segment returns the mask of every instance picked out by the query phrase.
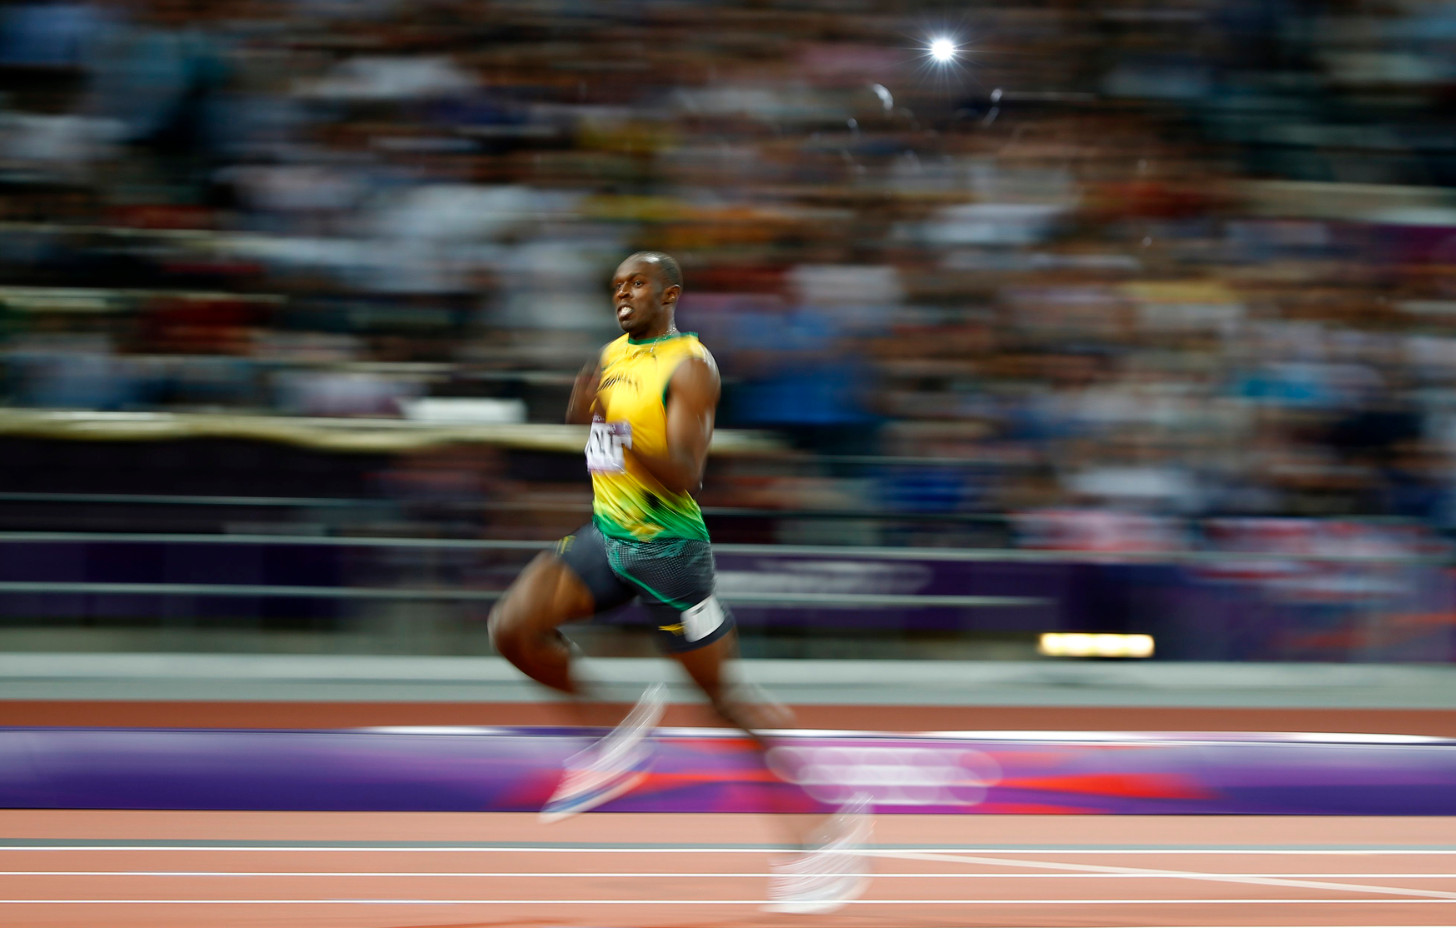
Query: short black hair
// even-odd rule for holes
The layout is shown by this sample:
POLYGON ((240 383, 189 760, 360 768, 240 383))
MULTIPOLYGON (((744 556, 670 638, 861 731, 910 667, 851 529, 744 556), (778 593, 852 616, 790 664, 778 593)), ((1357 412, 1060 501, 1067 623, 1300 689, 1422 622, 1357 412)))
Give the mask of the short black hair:
POLYGON ((662 274, 668 284, 682 287, 683 281, 681 270, 676 260, 666 253, 655 251, 640 251, 628 256, 623 263, 636 259, 649 261, 657 264, 661 269, 662 274))

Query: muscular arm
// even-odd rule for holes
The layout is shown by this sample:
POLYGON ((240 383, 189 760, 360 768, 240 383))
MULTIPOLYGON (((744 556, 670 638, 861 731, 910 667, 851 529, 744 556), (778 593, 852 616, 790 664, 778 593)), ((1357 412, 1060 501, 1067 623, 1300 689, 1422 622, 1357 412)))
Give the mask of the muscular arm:
POLYGON ((666 403, 666 453, 659 455, 644 454, 634 448, 632 452, 643 466, 661 483, 670 490, 693 493, 700 489, 714 427, 716 408, 721 389, 719 373, 711 359, 694 358, 683 362, 674 373, 668 387, 666 403))
POLYGON ((600 354, 587 362, 576 378, 568 404, 565 418, 566 424, 590 424, 598 406, 598 391, 601 375, 600 354))

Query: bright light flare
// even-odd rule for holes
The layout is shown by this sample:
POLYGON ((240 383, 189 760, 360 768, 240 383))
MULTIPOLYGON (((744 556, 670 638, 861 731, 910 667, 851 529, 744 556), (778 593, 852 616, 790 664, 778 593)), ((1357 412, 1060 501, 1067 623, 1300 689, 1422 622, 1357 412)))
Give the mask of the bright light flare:
POLYGON ((1038 652, 1044 656, 1053 657, 1085 657, 1147 659, 1153 656, 1155 648, 1154 638, 1145 634, 1042 633, 1039 638, 1038 652))
POLYGON ((949 37, 939 37, 932 40, 928 49, 930 57, 938 63, 948 63, 956 57, 958 52, 956 44, 949 37))

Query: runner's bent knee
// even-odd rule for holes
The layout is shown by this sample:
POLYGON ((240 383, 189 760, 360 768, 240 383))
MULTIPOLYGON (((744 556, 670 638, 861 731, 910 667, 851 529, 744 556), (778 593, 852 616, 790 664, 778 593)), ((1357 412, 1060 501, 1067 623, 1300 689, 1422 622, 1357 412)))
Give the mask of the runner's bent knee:
POLYGON ((503 602, 491 611, 488 621, 489 640, 496 651, 501 655, 515 662, 525 648, 527 635, 523 624, 515 618, 518 614, 503 602))

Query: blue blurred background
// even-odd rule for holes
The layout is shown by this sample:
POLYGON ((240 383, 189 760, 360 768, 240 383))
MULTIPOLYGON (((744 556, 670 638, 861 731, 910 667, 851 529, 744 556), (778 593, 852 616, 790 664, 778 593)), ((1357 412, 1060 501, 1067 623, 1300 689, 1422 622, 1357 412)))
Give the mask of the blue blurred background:
MULTIPOLYGON (((1150 634, 1165 661, 1449 662, 1456 658, 1456 586, 1450 566, 1456 402, 1456 4, 1434 0, 1032 0, 1012 5, 826 0, 348 0, 0 2, 0 648, 15 651, 187 650, 409 654, 488 654, 482 617, 533 551, 582 523, 590 508, 579 431, 560 424, 573 373, 615 331, 606 282, 621 256, 643 247, 676 254, 687 278, 678 324, 701 334, 725 376, 716 447, 702 499, 749 657, 1036 659, 1042 632, 1150 634), (952 37, 958 56, 936 63, 925 50, 936 35, 952 37)), ((643 639, 585 630, 602 653, 647 654, 643 639)))

